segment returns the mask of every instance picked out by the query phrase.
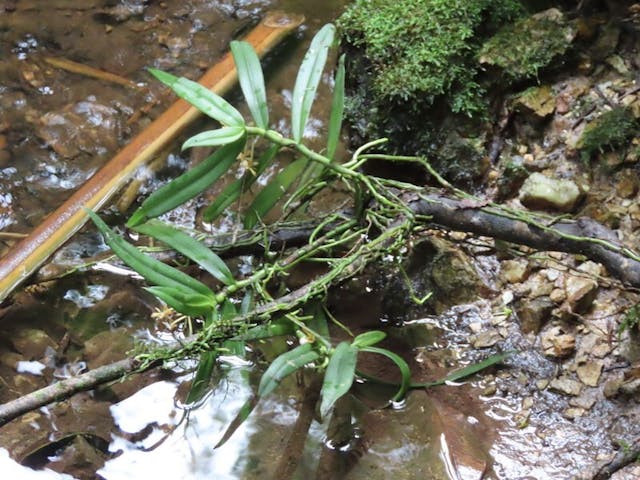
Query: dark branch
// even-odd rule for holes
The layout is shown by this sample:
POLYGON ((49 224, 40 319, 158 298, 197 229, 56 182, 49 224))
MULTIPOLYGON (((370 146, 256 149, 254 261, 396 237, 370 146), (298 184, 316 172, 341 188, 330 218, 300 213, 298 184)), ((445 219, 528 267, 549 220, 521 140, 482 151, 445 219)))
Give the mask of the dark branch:
MULTIPOLYGON (((585 255, 590 259, 605 266, 610 274, 630 286, 640 288, 640 263, 622 253, 623 248, 614 232, 590 218, 582 217, 575 221, 560 221, 544 229, 532 225, 524 221, 511 218, 489 211, 485 208, 470 208, 461 201, 451 199, 441 195, 434 194, 423 196, 410 202, 410 206, 415 213, 430 216, 434 223, 450 229, 472 233, 531 247, 545 251, 558 251, 585 255), (599 239, 607 242, 615 248, 609 248, 602 244, 589 241, 589 239, 599 239), (568 235, 576 238, 567 238, 568 235)), ((548 220, 533 217, 537 223, 544 225, 548 220)))

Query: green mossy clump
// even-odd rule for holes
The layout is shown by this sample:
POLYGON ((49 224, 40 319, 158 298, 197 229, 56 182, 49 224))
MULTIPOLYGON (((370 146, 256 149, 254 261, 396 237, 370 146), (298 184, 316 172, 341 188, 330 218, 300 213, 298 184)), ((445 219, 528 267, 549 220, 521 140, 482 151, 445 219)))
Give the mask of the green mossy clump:
POLYGON ((516 0, 355 0, 338 21, 349 44, 362 49, 371 66, 372 84, 376 94, 388 101, 408 101, 420 97, 420 103, 430 104, 438 97, 445 96, 450 110, 470 115, 483 110, 482 87, 476 82, 477 66, 475 56, 479 48, 478 33, 485 34, 522 13, 522 5, 516 0))
POLYGON ((549 65, 553 60, 566 52, 576 35, 576 27, 571 23, 566 21, 563 14, 558 9, 550 9, 520 20, 512 25, 506 25, 483 45, 478 55, 479 63, 500 67, 508 77, 515 81, 538 77, 538 70, 549 65))
POLYGON ((606 149, 613 150, 624 146, 638 131, 638 123, 630 109, 622 107, 617 107, 603 114, 587 126, 576 146, 584 160, 589 160, 595 153, 604 151, 606 149))

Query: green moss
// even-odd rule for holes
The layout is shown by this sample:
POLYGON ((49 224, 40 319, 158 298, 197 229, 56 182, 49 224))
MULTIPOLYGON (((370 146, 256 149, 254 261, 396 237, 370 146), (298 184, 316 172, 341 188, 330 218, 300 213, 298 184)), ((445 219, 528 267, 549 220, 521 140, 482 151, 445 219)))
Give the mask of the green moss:
POLYGON ((610 111, 604 113, 594 121, 587 125, 577 145, 583 159, 588 160, 594 153, 603 151, 606 149, 614 149, 622 147, 629 141, 638 130, 638 124, 630 109, 622 107, 617 107, 610 111))
POLYGON ((540 69, 549 65, 553 59, 565 53, 575 36, 575 26, 566 21, 562 13, 556 9, 550 9, 504 27, 483 45, 478 55, 480 63, 500 67, 512 80, 519 80, 536 77, 540 69))
POLYGON ((486 31, 519 14, 523 9, 517 0, 355 0, 341 17, 338 23, 350 44, 363 49, 371 64, 373 78, 372 85, 378 95, 388 100, 405 101, 417 97, 430 104, 436 97, 445 96, 452 111, 470 114, 482 109, 482 89, 475 79, 477 68, 474 57, 479 47, 477 37, 480 30, 486 31))

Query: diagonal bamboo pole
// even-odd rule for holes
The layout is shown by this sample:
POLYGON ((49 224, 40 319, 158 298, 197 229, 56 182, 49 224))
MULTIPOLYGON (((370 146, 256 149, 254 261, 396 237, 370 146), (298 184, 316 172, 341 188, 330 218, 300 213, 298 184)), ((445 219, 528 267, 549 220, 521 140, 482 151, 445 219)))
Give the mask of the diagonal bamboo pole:
MULTIPOLYGON (((87 217, 82 207, 97 210, 132 176, 135 170, 180 134, 200 113, 183 100, 178 100, 135 138, 54 212, 50 215, 24 239, 12 247, 8 253, 0 259, 0 303, 4 300, 18 285, 30 275, 86 222, 87 217)), ((271 12, 243 39, 251 44, 259 56, 263 56, 303 22, 305 17, 298 15, 291 15, 280 12, 271 12)), ((221 95, 228 91, 237 81, 237 73, 231 54, 227 53, 216 65, 209 69, 199 81, 208 88, 221 95)))

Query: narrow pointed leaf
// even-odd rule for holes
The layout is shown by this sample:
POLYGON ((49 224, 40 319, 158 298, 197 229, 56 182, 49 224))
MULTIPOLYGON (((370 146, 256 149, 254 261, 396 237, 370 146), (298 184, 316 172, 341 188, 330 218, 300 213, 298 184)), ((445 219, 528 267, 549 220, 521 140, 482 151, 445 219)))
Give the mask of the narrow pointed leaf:
POLYGON ((259 219, 263 218, 276 204, 284 195, 293 182, 298 179, 300 175, 307 163, 307 160, 303 158, 295 161, 286 167, 257 195, 246 213, 244 221, 244 227, 250 229, 254 227, 259 219))
POLYGON ((197 165, 150 195, 128 221, 126 226, 133 227, 151 218, 156 217, 173 209, 201 193, 224 174, 232 165, 244 147, 246 139, 242 138, 237 141, 222 147, 197 165))
POLYGON ((161 286, 172 287, 187 293, 196 293, 213 298, 216 298, 209 288, 201 282, 180 271, 161 262, 141 252, 135 247, 124 240, 117 235, 102 221, 98 215, 87 209, 87 213, 91 218, 105 238, 107 243, 118 257, 125 263, 151 283, 161 286))
POLYGON ((468 377, 500 362, 512 355, 519 352, 515 351, 508 351, 503 353, 493 355, 481 361, 456 370, 450 373, 442 379, 436 381, 418 384, 412 384, 412 388, 429 387, 445 384, 447 382, 453 382, 468 377))
POLYGON ((403 399, 407 391, 411 385, 411 376, 410 369, 406 361, 398 355, 388 350, 376 347, 369 346, 360 349, 362 351, 379 354, 385 356, 394 362, 399 368, 401 375, 401 382, 398 390, 392 400, 397 401, 403 399))
POLYGON ((283 379, 297 370, 314 361, 319 358, 319 354, 312 349, 312 345, 307 343, 299 346, 292 350, 284 353, 275 359, 264 373, 261 379, 258 390, 258 396, 262 397, 270 393, 280 384, 283 379))
POLYGON ((333 160, 340 137, 341 130, 344 111, 345 74, 345 55, 343 54, 339 60, 338 67, 335 79, 334 89, 330 116, 328 129, 327 148, 327 158, 333 160))
POLYGON ((205 246, 200 242, 179 230, 156 220, 151 220, 139 226, 134 227, 135 231, 148 235, 165 243, 197 264, 226 285, 234 284, 235 280, 230 270, 221 258, 205 246))
POLYGON ((241 88, 250 111, 257 126, 264 129, 268 129, 268 112, 264 79, 262 70, 258 56, 251 45, 243 41, 232 41, 230 45, 231 50, 238 72, 238 76, 241 88))
POLYGON ((214 351, 210 351, 201 353, 197 371, 195 375, 188 395, 185 403, 189 405, 199 402, 210 390, 210 385, 211 379, 216 362, 217 353, 214 351))
POLYGON ((251 396, 243 405, 236 416, 229 425, 225 431, 222 437, 218 442, 213 448, 216 449, 224 445, 233 434, 244 422, 249 416, 259 401, 259 397, 255 396, 251 396))
POLYGON ((291 123, 293 139, 297 142, 301 141, 308 119, 319 82, 327 59, 328 49, 332 44, 335 36, 335 27, 331 24, 326 24, 314 37, 302 63, 296 79, 292 97, 292 118, 291 123))
POLYGON ((379 331, 369 331, 356 336, 353 341, 352 345, 357 348, 362 348, 366 347, 371 346, 383 340, 387 336, 385 332, 379 331))
POLYGON ((330 358, 325 374, 321 391, 321 399, 320 412, 321 418, 324 418, 331 410, 338 399, 349 391, 354 380, 358 349, 346 342, 341 342, 335 349, 330 358))
POLYGON ((321 303, 317 303, 312 307, 311 312, 312 317, 308 324, 309 328, 314 332, 320 336, 326 341, 330 338, 329 327, 326 314, 321 303))
POLYGON ((146 287, 146 290, 159 298, 179 313, 194 317, 203 316, 210 312, 215 306, 215 300, 212 296, 208 296, 192 293, 185 293, 183 289, 178 289, 173 287, 159 286, 146 287))
POLYGON ((206 131, 191 137, 182 145, 182 150, 193 147, 212 146, 217 146, 229 144, 237 140, 243 136, 245 132, 244 127, 231 126, 233 127, 224 127, 214 130, 206 131))
POLYGON ((245 122, 241 114, 230 104, 220 96, 214 93, 198 83, 184 78, 175 76, 157 69, 150 68, 149 72, 164 84, 168 86, 179 96, 208 116, 227 126, 244 126, 245 122))
POLYGON ((228 206, 238 199, 241 194, 249 189, 254 183, 258 176, 260 176, 269 165, 277 153, 280 147, 274 144, 265 151, 259 158, 255 169, 255 173, 248 172, 240 179, 234 181, 227 186, 218 196, 211 205, 204 210, 203 217, 206 222, 211 222, 220 216, 228 206))

